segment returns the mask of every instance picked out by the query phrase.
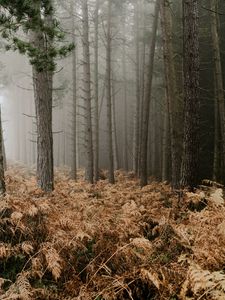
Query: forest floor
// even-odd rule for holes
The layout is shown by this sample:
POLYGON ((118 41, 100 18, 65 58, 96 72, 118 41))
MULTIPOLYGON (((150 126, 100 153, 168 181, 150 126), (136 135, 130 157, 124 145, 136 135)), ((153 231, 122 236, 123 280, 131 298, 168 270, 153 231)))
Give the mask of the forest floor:
POLYGON ((34 174, 22 168, 14 167, 8 170, 6 175, 7 187, 7 196, 0 200, 0 299, 63 299, 96 300, 131 299, 135 300, 162 299, 213 299, 220 300, 225 299, 225 222, 225 209, 223 197, 223 189, 217 186, 203 187, 194 193, 172 191, 169 185, 155 182, 141 189, 133 175, 117 172, 115 185, 108 184, 106 179, 99 181, 97 185, 91 185, 84 182, 81 176, 77 183, 71 180, 67 171, 56 173, 55 191, 46 197, 36 186, 34 174))

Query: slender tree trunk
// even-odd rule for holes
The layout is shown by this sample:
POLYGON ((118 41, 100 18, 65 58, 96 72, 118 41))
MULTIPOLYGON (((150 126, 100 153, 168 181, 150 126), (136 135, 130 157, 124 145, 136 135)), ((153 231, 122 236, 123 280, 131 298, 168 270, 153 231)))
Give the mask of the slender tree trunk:
POLYGON ((115 183, 114 172, 114 164, 113 149, 112 128, 112 105, 111 84, 111 53, 112 49, 111 42, 112 44, 111 23, 111 16, 112 4, 111 0, 108 0, 108 6, 107 27, 107 32, 106 53, 106 75, 107 79, 106 79, 107 101, 107 120, 108 142, 108 150, 109 172, 109 181, 112 185, 113 184, 115 183))
MULTIPOLYGON (((216 79, 213 81, 215 82, 215 88, 214 86, 215 91, 214 96, 215 94, 214 105, 214 150, 213 169, 213 179, 214 181, 218 181, 220 179, 219 172, 219 132, 220 132, 219 127, 219 118, 218 99, 218 93, 216 83, 216 79)), ((215 77, 216 78, 216 75, 215 77)))
POLYGON ((123 55, 122 53, 123 59, 122 67, 123 71, 123 87, 124 113, 124 125, 123 123, 124 131, 124 149, 123 153, 124 161, 124 170, 127 171, 128 171, 128 128, 127 106, 127 77, 126 54, 126 32, 125 23, 126 15, 124 10, 124 15, 123 34, 123 51, 122 49, 123 55))
POLYGON ((2 127, 2 123, 1 110, 1 106, 0 109, 0 196, 4 196, 6 190, 5 185, 4 168, 4 164, 3 145, 4 144, 3 140, 3 136, 2 131, 3 133, 2 127))
MULTIPOLYGON (((163 126, 162 148, 162 181, 168 181, 169 179, 169 156, 169 145, 170 137, 169 139, 170 129, 169 115, 168 112, 167 100, 166 98, 165 104, 163 126)), ((165 96, 167 97, 167 95, 165 96)))
POLYGON ((220 126, 221 137, 222 151, 222 157, 223 164, 225 161, 225 111, 224 94, 223 79, 221 59, 220 49, 220 45, 218 31, 218 27, 217 4, 218 6, 217 0, 210 0, 211 8, 211 25, 212 39, 214 59, 215 77, 215 92, 216 90, 215 97, 215 129, 214 154, 214 179, 216 176, 216 172, 218 175, 218 127, 220 126))
POLYGON ((112 119, 113 137, 113 143, 114 157, 114 161, 115 169, 118 170, 119 168, 119 156, 118 143, 117 130, 116 113, 116 97, 115 82, 114 77, 112 72, 112 119))
MULTIPOLYGON (((53 77, 53 73, 47 70, 39 70, 35 64, 33 67, 33 76, 34 94, 36 115, 37 129, 37 179, 38 185, 43 191, 48 192, 52 191, 54 188, 53 151, 53 144, 52 121, 52 97, 53 77)), ((45 35, 41 31, 33 31, 32 34, 31 40, 36 48, 40 49, 43 52, 47 51, 49 43, 51 43, 51 41, 45 39, 45 35)), ((46 19, 46 23, 51 22, 51 16, 46 19)), ((41 5, 38 2, 37 5, 41 5)))
POLYGON ((135 69, 136 77, 136 101, 135 114, 134 135, 134 139, 133 160, 133 168, 136 175, 138 175, 138 170, 139 152, 139 148, 140 134, 139 136, 140 130, 140 55, 139 38, 140 40, 139 31, 139 0, 137 0, 135 4, 135 41, 136 61, 136 71, 135 69))
POLYGON ((155 6, 154 19, 152 33, 152 37, 150 47, 147 78, 146 81, 146 87, 144 100, 143 107, 143 121, 142 128, 143 136, 142 134, 141 153, 141 163, 140 170, 141 178, 140 183, 142 187, 146 185, 147 185, 148 180, 147 167, 148 134, 149 116, 149 112, 152 90, 153 69, 154 67, 154 59, 155 53, 156 39, 158 23, 159 12, 160 6, 160 0, 157 0, 155 6))
POLYGON ((74 9, 74 5, 73 0, 71 0, 71 4, 70 7, 71 11, 72 33, 72 42, 74 43, 75 47, 72 53, 72 102, 73 100, 72 107, 72 158, 71 173, 71 177, 73 180, 77 180, 77 49, 75 33, 75 28, 74 9))
POLYGON ((143 22, 142 27, 143 25, 142 36, 143 40, 141 52, 141 56, 140 85, 140 98, 141 96, 140 103, 139 123, 139 138, 138 157, 138 175, 141 176, 141 149, 143 140, 142 135, 143 137, 143 127, 142 129, 143 121, 143 106, 145 95, 146 72, 146 43, 144 37, 145 37, 146 27, 146 13, 145 15, 146 9, 146 1, 142 0, 143 20, 143 22))
POLYGON ((95 142, 94 149, 94 173, 95 181, 97 182, 99 178, 99 83, 98 79, 99 73, 98 67, 99 61, 99 0, 96 0, 95 15, 94 19, 95 35, 94 49, 95 55, 94 75, 95 93, 95 135, 94 144, 95 142))
POLYGON ((183 0, 184 35, 183 33, 184 41, 184 113, 185 111, 184 122, 184 149, 182 165, 181 184, 183 187, 187 187, 193 189, 198 183, 199 161, 199 116, 200 112, 199 89, 199 47, 198 30, 199 26, 198 5, 198 0, 183 0))
POLYGON ((86 124, 85 128, 86 152, 86 170, 85 177, 88 182, 93 183, 94 170, 93 169, 93 151, 92 128, 91 105, 91 89, 90 66, 90 61, 89 38, 89 30, 88 11, 88 7, 87 0, 82 0, 83 23, 83 35, 82 39, 83 47, 83 73, 84 71, 83 85, 85 112, 85 120, 86 124))
MULTIPOLYGON (((2 124, 1 115, 0 116, 0 120, 1 120, 0 124, 1 128, 1 132, 2 146, 3 161, 4 171, 8 170, 7 169, 7 164, 6 151, 5 147, 4 136, 2 124)), ((1 113, 1 106, 0 108, 0 115, 1 113)))
POLYGON ((166 95, 168 108, 170 133, 171 146, 172 178, 172 185, 175 189, 179 187, 180 175, 181 159, 179 145, 179 122, 178 118, 179 104, 178 105, 179 97, 177 93, 176 76, 174 61, 174 55, 172 41, 172 20, 170 4, 166 0, 162 0, 161 5, 161 15, 163 38, 164 64, 165 74, 166 95))

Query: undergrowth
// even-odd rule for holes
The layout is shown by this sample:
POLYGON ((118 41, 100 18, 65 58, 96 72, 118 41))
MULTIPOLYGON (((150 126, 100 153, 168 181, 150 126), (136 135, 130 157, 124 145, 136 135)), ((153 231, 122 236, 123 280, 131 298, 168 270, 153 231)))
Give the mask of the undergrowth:
POLYGON ((119 300, 126 299, 141 300, 212 299, 219 300, 225 299, 225 211, 222 186, 203 186, 194 193, 183 192, 176 193, 172 191, 169 185, 155 182, 141 189, 133 175, 117 172, 115 186, 102 179, 97 185, 90 185, 84 182, 81 175, 78 182, 70 181, 67 172, 58 172, 56 178, 56 190, 47 196, 36 187, 35 178, 24 169, 12 168, 7 172, 6 180, 8 189, 6 197, 0 201, 0 299, 36 299, 119 300))

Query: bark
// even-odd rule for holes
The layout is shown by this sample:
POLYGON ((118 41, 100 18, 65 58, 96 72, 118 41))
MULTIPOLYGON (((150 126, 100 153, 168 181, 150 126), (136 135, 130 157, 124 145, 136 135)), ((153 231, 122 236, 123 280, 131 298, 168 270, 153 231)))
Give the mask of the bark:
POLYGON ((184 26, 183 30, 184 46, 184 118, 184 149, 182 165, 181 182, 182 187, 187 187, 192 190, 198 183, 199 159, 199 115, 200 111, 199 90, 199 47, 198 30, 199 26, 198 5, 198 0, 183 0, 183 10, 184 26))
POLYGON ((138 157, 138 175, 141 176, 141 148, 143 140, 142 136, 143 134, 143 127, 142 129, 143 121, 143 106, 145 94, 146 73, 146 44, 144 36, 145 36, 146 28, 146 13, 145 15, 146 8, 146 4, 145 0, 142 0, 143 20, 142 26, 143 26, 142 34, 143 36, 143 40, 141 52, 141 61, 140 66, 141 64, 140 77, 140 98, 141 96, 140 103, 139 122, 139 138, 138 157))
POLYGON ((180 135, 179 132, 179 96, 177 92, 176 75, 174 61, 174 54, 172 40, 172 20, 170 4, 165 0, 161 0, 161 20, 163 39, 164 65, 165 78, 166 92, 166 96, 168 109, 169 121, 170 134, 171 146, 171 155, 172 177, 172 184, 173 188, 179 188, 180 174, 181 160, 179 142, 180 135))
MULTIPOLYGON (((48 192, 52 191, 54 188, 54 182, 53 159, 53 145, 52 122, 52 96, 53 76, 52 72, 45 70, 41 71, 34 65, 32 69, 33 71, 33 77, 34 93, 35 105, 37 128, 37 181, 38 185, 43 191, 48 192)), ((40 49, 42 52, 47 51, 48 45, 48 41, 46 41, 44 34, 40 31, 37 30, 32 32, 31 40, 36 48, 40 49)))
POLYGON ((4 163, 3 146, 3 142, 2 125, 1 108, 0 109, 0 196, 4 196, 6 191, 5 184, 4 167, 4 163))
MULTIPOLYGON (((127 77, 126 54, 126 39, 125 30, 126 32, 125 26, 125 22, 124 20, 123 31, 123 55, 122 53, 123 59, 122 67, 123 71, 123 91, 124 97, 123 95, 124 105, 124 125, 123 123, 124 131, 124 149, 123 153, 124 161, 124 170, 127 171, 128 171, 128 133, 127 126, 128 128, 127 105, 127 77)), ((126 16, 124 11, 124 19, 126 19, 126 16)))
POLYGON ((94 149, 94 173, 95 181, 97 182, 99 178, 99 83, 98 79, 99 73, 98 67, 99 61, 99 0, 96 0, 95 15, 94 19, 95 35, 94 49, 95 55, 94 75, 95 93, 95 137, 94 144, 95 142, 94 149))
POLYGON ((90 60, 89 37, 89 30, 88 9, 87 0, 82 1, 83 22, 83 35, 82 39, 83 49, 83 71, 84 75, 83 82, 83 91, 84 95, 83 96, 84 100, 85 112, 85 131, 86 161, 85 178, 89 183, 93 183, 94 170, 93 169, 93 152, 92 127, 91 104, 91 88, 90 65, 90 60))
POLYGON ((139 0, 135 2, 135 42, 136 62, 136 68, 135 72, 136 76, 136 101, 135 116, 134 135, 134 139, 133 160, 133 168, 136 175, 138 175, 138 170, 139 152, 139 148, 140 134, 139 136, 140 130, 140 55, 139 38, 140 40, 139 33, 139 0))
POLYGON ((72 158, 71 173, 71 177, 73 180, 77 180, 77 49, 75 33, 75 26, 74 11, 74 7, 73 0, 71 0, 71 4, 70 6, 71 12, 72 41, 74 43, 75 47, 72 53, 72 105, 72 158))
POLYGON ((152 90, 152 81, 153 77, 154 61, 155 51, 158 22, 159 13, 160 5, 160 0, 157 0, 155 6, 154 19, 152 31, 152 35, 150 47, 148 66, 148 71, 146 81, 145 98, 144 96, 143 109, 142 133, 141 154, 141 159, 140 172, 141 178, 140 183, 142 187, 146 185, 147 185, 148 180, 147 167, 148 134, 149 118, 149 112, 152 90))
POLYGON ((108 175, 110 184, 114 184, 115 183, 114 172, 114 164, 113 149, 112 128, 112 105, 111 84, 111 57, 112 47, 111 20, 112 15, 111 17, 112 4, 111 0, 108 0, 108 5, 107 26, 107 31, 106 52, 106 78, 107 76, 106 83, 107 105, 107 116, 108 146, 108 154, 109 170, 108 175))
POLYGON ((114 161, 115 169, 118 170, 119 168, 119 158, 118 141, 117 131, 116 114, 116 96, 115 85, 115 81, 112 73, 112 119, 113 137, 113 143, 114 157, 114 161))
POLYGON ((222 150, 222 157, 223 164, 225 161, 225 109, 224 96, 223 79, 221 59, 220 46, 218 31, 218 26, 217 7, 217 0, 210 0, 211 8, 211 25, 212 41, 214 58, 215 88, 215 129, 214 152, 214 179, 216 179, 218 172, 218 136, 219 132, 218 130, 220 125, 221 138, 222 150))
POLYGON ((169 139, 170 131, 169 116, 168 111, 167 102, 166 100, 164 112, 163 128, 162 147, 162 181, 168 181, 169 179, 169 155, 170 137, 169 139))

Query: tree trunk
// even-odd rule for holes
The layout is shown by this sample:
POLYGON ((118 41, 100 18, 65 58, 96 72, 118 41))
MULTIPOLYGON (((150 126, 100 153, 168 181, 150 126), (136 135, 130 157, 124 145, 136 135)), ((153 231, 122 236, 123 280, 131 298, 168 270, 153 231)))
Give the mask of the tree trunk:
POLYGON ((152 81, 153 77, 154 59, 155 53, 156 37, 157 33, 158 21, 160 5, 160 0, 157 0, 155 6, 154 19, 152 31, 152 35, 149 54, 148 71, 146 80, 146 84, 145 95, 143 105, 143 111, 142 132, 141 155, 141 161, 140 170, 141 178, 140 183, 142 187, 146 185, 148 181, 147 180, 148 176, 147 171, 147 158, 148 134, 149 116, 149 112, 152 90, 152 81))
POLYGON ((4 196, 6 190, 5 185, 4 168, 4 163, 3 146, 3 136, 2 131, 3 133, 2 127, 2 123, 1 110, 1 106, 0 109, 0 196, 4 196))
POLYGON ((108 138, 108 149, 109 171, 109 175, 108 173, 109 181, 112 185, 113 184, 115 183, 114 172, 114 164, 113 149, 112 128, 112 105, 111 84, 111 53, 112 49, 111 44, 112 40, 111 27, 111 7, 112 3, 111 0, 108 0, 108 6, 107 27, 107 31, 106 52, 106 77, 107 103, 107 128, 108 134, 107 132, 108 138))
POLYGON ((86 164, 85 175, 86 179, 89 183, 93 183, 93 177, 94 173, 93 166, 93 151, 92 128, 91 105, 91 89, 90 66, 90 61, 89 38, 89 28, 88 13, 88 9, 87 0, 82 0, 83 23, 83 35, 82 39, 83 47, 83 69, 84 75, 83 82, 83 86, 85 113, 85 132, 86 160, 86 164))
MULTIPOLYGON (((33 76, 34 94, 36 115, 37 129, 37 181, 38 185, 43 191, 48 192, 52 191, 54 188, 54 181, 53 158, 53 144, 52 121, 52 98, 53 76, 53 72, 44 69, 40 71, 37 66, 34 64, 32 68, 33 72, 33 76)), ((52 43, 48 39, 47 41, 44 35, 41 31, 33 31, 32 34, 31 40, 36 48, 40 49, 43 52, 47 51, 48 47, 48 43, 52 43)), ((51 22, 51 16, 48 16, 48 19, 46 19, 46 23, 51 22)))
POLYGON ((163 38, 164 65, 166 92, 169 120, 170 133, 171 147, 171 155, 172 177, 172 185, 175 189, 179 187, 180 175, 181 160, 179 144, 179 121, 178 117, 179 109, 179 96, 177 93, 176 75, 174 61, 174 54, 172 40, 172 20, 170 4, 166 0, 162 0, 161 5, 161 18, 163 38))
POLYGON ((136 101, 135 114, 134 135, 134 139, 133 160, 133 168, 136 175, 138 175, 138 170, 139 152, 139 148, 140 134, 139 136, 140 130, 140 79, 140 55, 139 38, 140 40, 139 33, 139 0, 137 0, 135 4, 135 41, 136 61, 136 71, 135 69, 136 77, 136 101))
POLYGON ((184 44, 184 116, 184 149, 182 165, 181 182, 182 187, 187 187, 192 190, 198 183, 199 159, 199 115, 200 111, 199 90, 199 47, 198 30, 199 26, 198 5, 198 0, 183 0, 183 10, 184 26, 183 30, 184 44))
MULTIPOLYGON (((168 181, 169 179, 169 151, 170 137, 169 139, 170 129, 169 115, 168 111, 167 100, 166 98, 164 112, 163 128, 162 147, 162 181, 168 181)), ((167 94, 166 97, 167 98, 167 94)))
POLYGON ((211 8, 211 25, 212 39, 214 59, 215 77, 215 129, 214 154, 214 180, 217 172, 218 175, 218 136, 219 132, 218 131, 218 127, 220 126, 221 137, 222 151, 222 155, 221 157, 224 164, 225 160, 225 111, 224 96, 223 79, 221 59, 220 49, 220 45, 218 33, 218 28, 217 5, 217 0, 210 0, 211 8))
POLYGON ((118 141, 117 130, 116 113, 116 97, 115 82, 114 77, 112 72, 112 121, 113 137, 113 141, 114 159, 114 164, 115 170, 118 170, 119 168, 119 158, 118 141))
POLYGON ((95 142, 94 151, 94 173, 95 181, 97 182, 99 178, 99 98, 99 83, 98 79, 99 73, 98 67, 99 61, 99 32, 99 0, 96 0, 95 15, 94 19, 95 35, 94 49, 95 55, 94 75, 95 93, 95 135, 94 144, 95 142))
MULTIPOLYGON (((124 20, 123 27, 123 47, 122 54, 123 60, 122 64, 123 78, 123 88, 124 114, 124 125, 123 123, 124 131, 124 149, 123 153, 124 161, 124 170, 127 171, 128 171, 128 133, 127 126, 128 128, 127 105, 127 77, 126 54, 126 34, 125 21, 126 20, 124 20)), ((124 19, 127 19, 126 18, 126 15, 124 10, 124 19)))
POLYGON ((146 44, 145 40, 146 24, 146 13, 145 15, 146 9, 146 1, 142 0, 142 9, 144 13, 143 14, 143 22, 142 26, 143 26, 142 34, 143 44, 142 42, 141 61, 140 80, 140 103, 139 122, 139 138, 138 157, 138 175, 141 176, 141 150, 143 139, 142 137, 143 133, 143 127, 142 129, 143 121, 143 106, 145 95, 146 72, 146 44))
POLYGON ((71 173, 71 177, 73 180, 77 180, 77 125, 77 74, 77 48, 75 34, 75 26, 74 11, 74 7, 73 0, 71 0, 71 4, 70 6, 71 12, 72 42, 74 43, 75 47, 72 53, 72 105, 72 158, 71 173))

